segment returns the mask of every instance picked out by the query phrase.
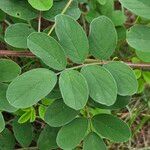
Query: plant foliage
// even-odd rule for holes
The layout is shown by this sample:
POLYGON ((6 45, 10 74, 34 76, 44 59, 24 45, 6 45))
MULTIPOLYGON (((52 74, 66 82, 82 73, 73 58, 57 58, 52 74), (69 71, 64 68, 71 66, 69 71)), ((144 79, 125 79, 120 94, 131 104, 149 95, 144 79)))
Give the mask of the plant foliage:
POLYGON ((145 23, 134 25, 126 31, 124 24, 126 19, 124 12, 124 7, 145 21, 150 20, 150 0, 119 0, 123 10, 114 10, 114 0, 97 0, 93 1, 83 0, 65 0, 61 1, 55 0, 0 0, 0 20, 8 21, 8 25, 5 31, 4 36, 0 34, 0 41, 5 43, 7 47, 19 52, 24 51, 32 52, 36 58, 31 59, 23 66, 23 58, 19 59, 21 63, 17 64, 18 60, 13 58, 13 60, 1 58, 0 63, 0 130, 1 134, 0 139, 0 150, 12 150, 16 148, 15 139, 19 146, 27 148, 33 146, 41 150, 59 149, 69 150, 79 148, 86 150, 106 150, 108 141, 117 143, 128 141, 131 137, 131 132, 129 126, 122 120, 113 113, 113 110, 121 109, 127 106, 130 101, 132 95, 142 92, 145 82, 150 83, 150 73, 139 70, 134 70, 127 64, 118 57, 120 41, 127 41, 128 45, 137 56, 137 57, 131 61, 136 62, 141 61, 150 62, 150 26, 145 23), (5 117, 5 112, 10 112, 13 119, 8 123, 5 117), (6 124, 13 125, 10 131, 6 124), (48 23, 48 27, 43 25, 48 23), (100 110, 104 110, 101 114, 100 110))

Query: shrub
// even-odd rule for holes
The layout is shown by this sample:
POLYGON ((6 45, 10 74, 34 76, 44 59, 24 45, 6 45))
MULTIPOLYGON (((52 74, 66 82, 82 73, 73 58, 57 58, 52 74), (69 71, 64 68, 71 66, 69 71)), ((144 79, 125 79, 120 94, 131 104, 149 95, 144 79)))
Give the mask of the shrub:
MULTIPOLYGON (((11 150, 15 148, 16 140, 20 147, 29 147, 34 146, 35 149, 47 150, 60 148, 66 150, 80 148, 86 150, 102 150, 107 149, 107 140, 117 143, 128 141, 131 137, 131 132, 129 126, 115 114, 113 110, 118 110, 125 107, 131 101, 131 96, 144 90, 138 89, 138 82, 141 83, 141 76, 143 75, 145 79, 149 80, 149 72, 142 72, 139 68, 147 65, 140 66, 137 62, 142 60, 146 62, 150 62, 150 27, 146 24, 150 18, 150 2, 143 0, 119 0, 123 9, 117 10, 114 7, 114 0, 99 0, 95 1, 77 0, 71 0, 57 1, 47 0, 43 1, 37 0, 30 0, 26 1, 16 0, 0 0, 0 20, 5 21, 8 25, 5 31, 4 38, 1 34, 1 41, 5 43, 7 48, 15 50, 14 52, 22 54, 22 51, 30 50, 24 53, 37 58, 30 58, 26 60, 22 58, 15 61, 4 58, 0 58, 0 109, 2 113, 0 113, 0 129, 1 133, 0 140, 0 149, 11 150), (137 24, 128 29, 125 37, 126 30, 124 25, 126 18, 124 14, 124 7, 137 15, 137 24), (122 43, 125 39, 130 47, 132 54, 136 53, 139 58, 132 58, 131 54, 127 51, 124 56, 120 56, 120 50, 122 43), (128 62, 123 62, 123 60, 132 60, 133 64, 128 62), (12 119, 7 119, 7 111, 12 119), (137 68, 134 72, 131 67, 137 68), (26 65, 22 66, 25 61, 26 65), (139 23, 143 21, 142 25, 139 23)), ((144 85, 144 81, 140 84, 144 85)))

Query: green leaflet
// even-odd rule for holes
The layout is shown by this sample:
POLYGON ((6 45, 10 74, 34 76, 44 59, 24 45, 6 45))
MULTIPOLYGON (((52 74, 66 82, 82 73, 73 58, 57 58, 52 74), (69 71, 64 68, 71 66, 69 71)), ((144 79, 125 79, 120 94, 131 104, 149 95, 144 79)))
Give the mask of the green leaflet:
POLYGON ((95 57, 99 59, 108 59, 113 53, 116 47, 117 43, 117 33, 115 29, 115 27, 111 20, 105 16, 100 16, 92 21, 90 27, 89 43, 90 47, 90 53, 95 57))
POLYGON ((9 82, 11 81, 15 78, 21 73, 21 69, 19 65, 14 62, 14 61, 6 59, 0 59, 0 82, 9 82))
POLYGON ((98 9, 99 9, 99 10, 102 15, 109 16, 113 13, 114 9, 114 0, 106 0, 106 3, 104 5, 100 5, 98 9))
POLYGON ((121 120, 118 118, 112 115, 106 114, 99 114, 101 115, 96 115, 92 120, 92 122, 93 126, 98 133, 102 136, 114 142, 126 142, 131 137, 131 133, 129 128, 126 123, 121 120))
POLYGON ((3 21, 5 19, 6 15, 1 9, 0 11, 0 21, 3 21))
POLYGON ((150 72, 148 71, 146 71, 142 73, 143 77, 143 78, 146 82, 146 83, 150 84, 150 72))
POLYGON ((96 1, 102 5, 106 4, 106 1, 108 0, 98 0, 96 1))
POLYGON ((41 68, 37 68, 39 69, 34 69, 27 72, 18 77, 14 80, 11 83, 8 88, 6 96, 10 104, 17 108, 26 108, 31 106, 35 104, 40 100, 46 96, 54 87, 57 81, 57 78, 55 74, 51 71, 47 69, 41 68))
POLYGON ((126 96, 135 94, 136 93, 138 88, 138 84, 136 78, 136 77, 132 69, 124 63, 120 62, 111 62, 103 66, 113 75, 113 76, 117 84, 118 90, 118 94, 122 96, 126 96))
POLYGON ((45 11, 49 10, 52 6, 53 4, 53 0, 43 0, 45 1, 37 0, 28 0, 28 1, 32 7, 36 9, 41 11, 45 11))
POLYGON ((43 120, 44 120, 45 115, 47 107, 43 105, 40 105, 38 109, 38 113, 40 118, 43 120))
POLYGON ((75 70, 66 70, 61 73, 59 80, 59 85, 62 96, 65 104, 70 107, 76 110, 82 109, 86 104, 88 100, 89 92, 88 85, 83 75, 77 71, 75 70))
POLYGON ((0 110, 3 111, 9 112, 13 112, 17 111, 17 108, 14 107, 10 105, 10 104, 6 98, 6 93, 8 86, 8 85, 1 83, 0 84, 0 110))
POLYGON ((79 113, 79 112, 72 109, 64 104, 62 100, 57 100, 54 102, 47 108, 45 116, 45 119, 44 119, 46 123, 50 125, 52 127, 60 127, 72 121, 79 113))
POLYGON ((127 41, 129 45, 138 51, 145 52, 150 52, 150 27, 142 25, 134 25, 134 26, 130 28, 130 29, 127 33, 127 41))
POLYGON ((30 122, 34 122, 36 119, 36 111, 34 107, 31 107, 31 111, 30 122))
POLYGON ((117 96, 117 86, 115 81, 111 74, 104 68, 100 66, 95 65, 91 66, 93 65, 89 66, 86 66, 82 68, 81 72, 84 76, 86 79, 88 83, 90 93, 90 97, 95 101, 101 104, 103 104, 109 106, 114 104, 116 100, 117 96))
POLYGON ((56 138, 59 128, 53 128, 47 125, 46 126, 42 132, 41 133, 39 137, 38 142, 37 144, 39 149, 42 150, 50 150, 58 148, 56 141, 56 138))
POLYGON ((74 19, 69 16, 65 15, 59 15, 55 17, 56 23, 56 25, 55 30, 59 40, 61 44, 64 48, 67 55, 73 62, 78 64, 83 63, 87 56, 89 51, 89 47, 88 40, 86 34, 83 29, 74 19))
POLYGON ((3 11, 11 16, 25 20, 30 20, 36 18, 38 15, 38 13, 33 9, 32 8, 28 3, 26 0, 25 1, 23 0, 24 1, 20 0, 19 1, 17 0, 0 0, 0 9, 4 10, 3 11))
POLYGON ((121 26, 125 23, 126 19, 126 16, 124 14, 121 10, 117 10, 113 11, 111 15, 108 17, 111 19, 115 26, 121 26))
POLYGON ((0 150, 13 150, 15 145, 15 139, 12 133, 6 128, 5 129, 1 134, 0 139, 0 150))
POLYGON ((83 150, 107 150, 106 146, 101 137, 96 134, 97 133, 92 132, 88 134, 85 138, 83 142, 83 150))
POLYGON ((81 142, 85 136, 88 129, 88 120, 85 118, 77 118, 68 124, 64 126, 59 130, 56 141, 57 141, 58 146, 63 149, 72 149, 76 147, 81 142))
POLYGON ((5 128, 5 121, 1 112, 0 113, 0 134, 5 128))
POLYGON ((150 62, 150 52, 136 51, 136 54, 138 57, 139 58, 144 62, 150 62))
POLYGON ((150 19, 150 1, 148 0, 119 0, 120 2, 123 6, 124 7, 128 9, 132 12, 135 13, 135 14, 145 18, 150 19))
MULTIPOLYGON (((69 0, 63 0, 59 1, 54 1, 54 3, 51 9, 48 11, 43 12, 42 15, 45 19, 52 21, 56 20, 55 19, 55 15, 56 16, 61 13, 64 8, 66 5, 68 1, 69 0)), ((75 0, 74 0, 69 7, 65 13, 65 14, 70 16, 76 20, 80 17, 81 13, 80 9, 78 7, 78 2, 75 0)))
POLYGON ((138 79, 142 76, 142 71, 138 69, 135 69, 134 72, 137 80, 138 79))
POLYGON ((90 100, 92 107, 94 104, 94 107, 97 107, 101 109, 105 109, 112 110, 121 109, 125 107, 127 105, 129 105, 127 104, 131 101, 131 97, 129 96, 123 96, 125 97, 121 96, 118 95, 117 98, 116 102, 112 105, 110 106, 103 105, 95 102, 91 100, 91 102, 90 100))
POLYGON ((33 54, 34 54, 42 60, 45 64, 54 69, 58 70, 62 70, 66 68, 67 63, 63 48, 61 46, 55 39, 51 37, 44 33, 40 33, 36 32, 37 33, 33 33, 28 37, 27 42, 28 47, 33 54))
POLYGON ((13 129, 14 135, 16 139, 21 145, 23 147, 27 147, 31 144, 33 136, 33 131, 31 123, 27 123, 21 124, 18 123, 18 118, 16 118, 13 122, 13 129))
POLYGON ((22 114, 18 120, 18 123, 22 124, 25 123, 30 120, 31 116, 31 111, 27 111, 23 114, 22 114))
POLYGON ((22 48, 27 49, 27 38, 33 31, 34 33, 34 29, 29 26, 28 24, 22 23, 18 23, 11 25, 6 29, 5 36, 5 42, 14 47, 18 48, 22 48))
POLYGON ((116 28, 118 36, 118 41, 122 41, 126 40, 126 28, 123 26, 118 27, 116 28))

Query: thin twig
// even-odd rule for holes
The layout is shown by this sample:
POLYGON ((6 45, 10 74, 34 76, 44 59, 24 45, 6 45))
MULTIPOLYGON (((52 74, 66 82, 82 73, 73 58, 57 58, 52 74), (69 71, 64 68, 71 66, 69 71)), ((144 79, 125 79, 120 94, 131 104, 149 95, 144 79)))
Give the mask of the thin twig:
POLYGON ((9 26, 12 24, 7 20, 5 18, 4 22, 9 26))
POLYGON ((0 50, 0 57, 5 56, 18 57, 32 57, 30 58, 35 57, 35 55, 28 51, 18 51, 4 50, 0 50))
MULTIPOLYGON (((69 0, 68 2, 62 11, 61 14, 64 14, 67 10, 73 1, 74 0, 69 0)), ((53 25, 48 33, 49 36, 53 31, 55 29, 56 23, 53 24, 55 25, 53 25)))
POLYGON ((38 24, 38 32, 42 31, 41 30, 41 11, 39 11, 38 24))

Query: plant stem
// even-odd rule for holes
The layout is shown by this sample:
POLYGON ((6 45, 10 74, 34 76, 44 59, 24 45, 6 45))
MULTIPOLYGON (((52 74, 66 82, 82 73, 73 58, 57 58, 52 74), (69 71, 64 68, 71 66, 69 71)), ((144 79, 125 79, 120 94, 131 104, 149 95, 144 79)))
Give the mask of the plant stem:
POLYGON ((7 20, 5 18, 4 22, 9 26, 12 24, 7 20))
MULTIPOLYGON (((61 14, 64 14, 67 10, 73 1, 74 0, 69 0, 68 2, 62 11, 61 14)), ((48 33, 48 35, 50 35, 54 29, 56 25, 56 23, 53 24, 55 25, 53 25, 48 33)))
MULTIPOLYGON (((28 51, 18 51, 4 50, 0 50, 0 57, 4 57, 8 56, 15 57, 26 57, 31 58, 35 57, 35 55, 28 51)), ((107 63, 111 62, 113 61, 102 61, 95 59, 86 59, 85 62, 85 64, 80 64, 82 65, 75 66, 71 68, 67 68, 70 69, 77 69, 87 65, 103 65, 107 63)), ((150 70, 150 63, 138 63, 124 62, 125 63, 129 66, 135 69, 137 69, 150 70)))
POLYGON ((69 0, 68 2, 62 11, 61 14, 64 14, 67 10, 73 1, 74 0, 69 0))
POLYGON ((38 32, 42 31, 41 30, 41 11, 39 11, 38 24, 38 32))
POLYGON ((5 56, 18 57, 31 57, 29 58, 35 57, 35 55, 28 51, 15 51, 11 50, 13 51, 9 50, 0 50, 0 56, 5 56))

